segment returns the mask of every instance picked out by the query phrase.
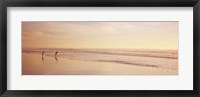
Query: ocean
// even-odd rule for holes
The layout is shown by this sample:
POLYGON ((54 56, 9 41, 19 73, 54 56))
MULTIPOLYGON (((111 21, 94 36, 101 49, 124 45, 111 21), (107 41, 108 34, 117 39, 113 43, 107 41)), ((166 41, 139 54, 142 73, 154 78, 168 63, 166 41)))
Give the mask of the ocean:
POLYGON ((30 48, 26 49, 24 48, 22 52, 23 52, 22 57, 22 75, 177 75, 178 73, 178 50, 166 50, 146 49, 92 49, 88 48, 83 49, 73 48, 30 48), (58 51, 57 55, 54 54, 58 51), (42 56, 42 52, 44 53, 42 56))

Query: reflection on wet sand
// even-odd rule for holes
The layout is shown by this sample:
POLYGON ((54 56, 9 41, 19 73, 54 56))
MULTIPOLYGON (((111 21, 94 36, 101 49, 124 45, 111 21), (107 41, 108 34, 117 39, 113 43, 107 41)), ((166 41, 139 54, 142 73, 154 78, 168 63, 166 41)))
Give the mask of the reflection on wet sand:
POLYGON ((42 59, 44 62, 44 52, 46 51, 43 51, 42 54, 42 59))
POLYGON ((55 59, 58 63, 58 59, 57 56, 55 56, 55 59))
MULTIPOLYGON (((58 59, 57 56, 58 50, 55 54, 55 59, 58 63, 58 59)), ((44 61, 44 52, 46 51, 43 51, 42 54, 42 61, 44 61)))
POLYGON ((42 55, 42 61, 44 61, 44 57, 42 55))
POLYGON ((34 49, 36 50, 30 49, 32 50, 24 50, 23 53, 23 60, 22 69, 23 75, 78 75, 177 75, 178 73, 178 62, 177 51, 158 51, 133 50, 118 50, 102 49, 104 50, 96 49, 64 49, 60 50, 58 55, 58 51, 52 49, 48 50, 46 50, 44 55, 43 50, 34 49), (42 56, 42 61, 41 58, 41 53, 43 53, 42 56), (59 63, 58 60, 58 56, 59 58, 59 63))

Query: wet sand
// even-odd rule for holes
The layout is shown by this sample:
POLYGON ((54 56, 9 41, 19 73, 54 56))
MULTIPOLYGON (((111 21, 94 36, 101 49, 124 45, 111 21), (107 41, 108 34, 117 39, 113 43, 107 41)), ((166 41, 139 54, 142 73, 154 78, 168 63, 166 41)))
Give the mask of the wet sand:
POLYGON ((178 74, 178 70, 174 69, 168 69, 152 67, 140 66, 128 64, 121 64, 118 62, 113 62, 97 61, 77 60, 69 59, 62 57, 58 56, 56 60, 55 57, 51 56, 44 56, 42 59, 42 55, 39 53, 27 53, 23 52, 22 61, 22 75, 176 75, 178 74))

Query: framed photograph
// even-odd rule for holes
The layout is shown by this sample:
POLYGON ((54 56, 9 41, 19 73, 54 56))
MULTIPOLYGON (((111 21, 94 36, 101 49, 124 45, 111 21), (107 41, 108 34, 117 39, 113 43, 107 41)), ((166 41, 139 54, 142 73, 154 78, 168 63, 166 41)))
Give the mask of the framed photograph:
POLYGON ((3 97, 73 97, 99 96, 111 97, 115 96, 120 97, 159 97, 199 97, 199 50, 200 6, 199 0, 116 0, 34 0, 5 0, 0 3, 1 44, 0 53, 1 51, 0 68, 0 95, 3 97))

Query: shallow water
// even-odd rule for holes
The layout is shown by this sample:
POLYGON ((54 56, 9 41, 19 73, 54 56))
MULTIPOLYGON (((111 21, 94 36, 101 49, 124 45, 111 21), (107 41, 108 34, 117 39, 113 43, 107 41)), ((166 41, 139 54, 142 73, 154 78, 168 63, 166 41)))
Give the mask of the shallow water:
POLYGON ((23 49, 23 55, 22 74, 25 75, 30 75, 34 74, 45 75, 51 74, 62 75, 64 74, 69 75, 164 75, 175 75, 173 74, 177 75, 178 73, 178 51, 176 50, 157 50, 135 49, 62 49, 58 49, 50 48, 48 49, 23 49), (58 55, 56 57, 55 54, 56 51, 58 51, 58 55), (42 54, 43 50, 44 51, 45 51, 43 57, 42 54))

